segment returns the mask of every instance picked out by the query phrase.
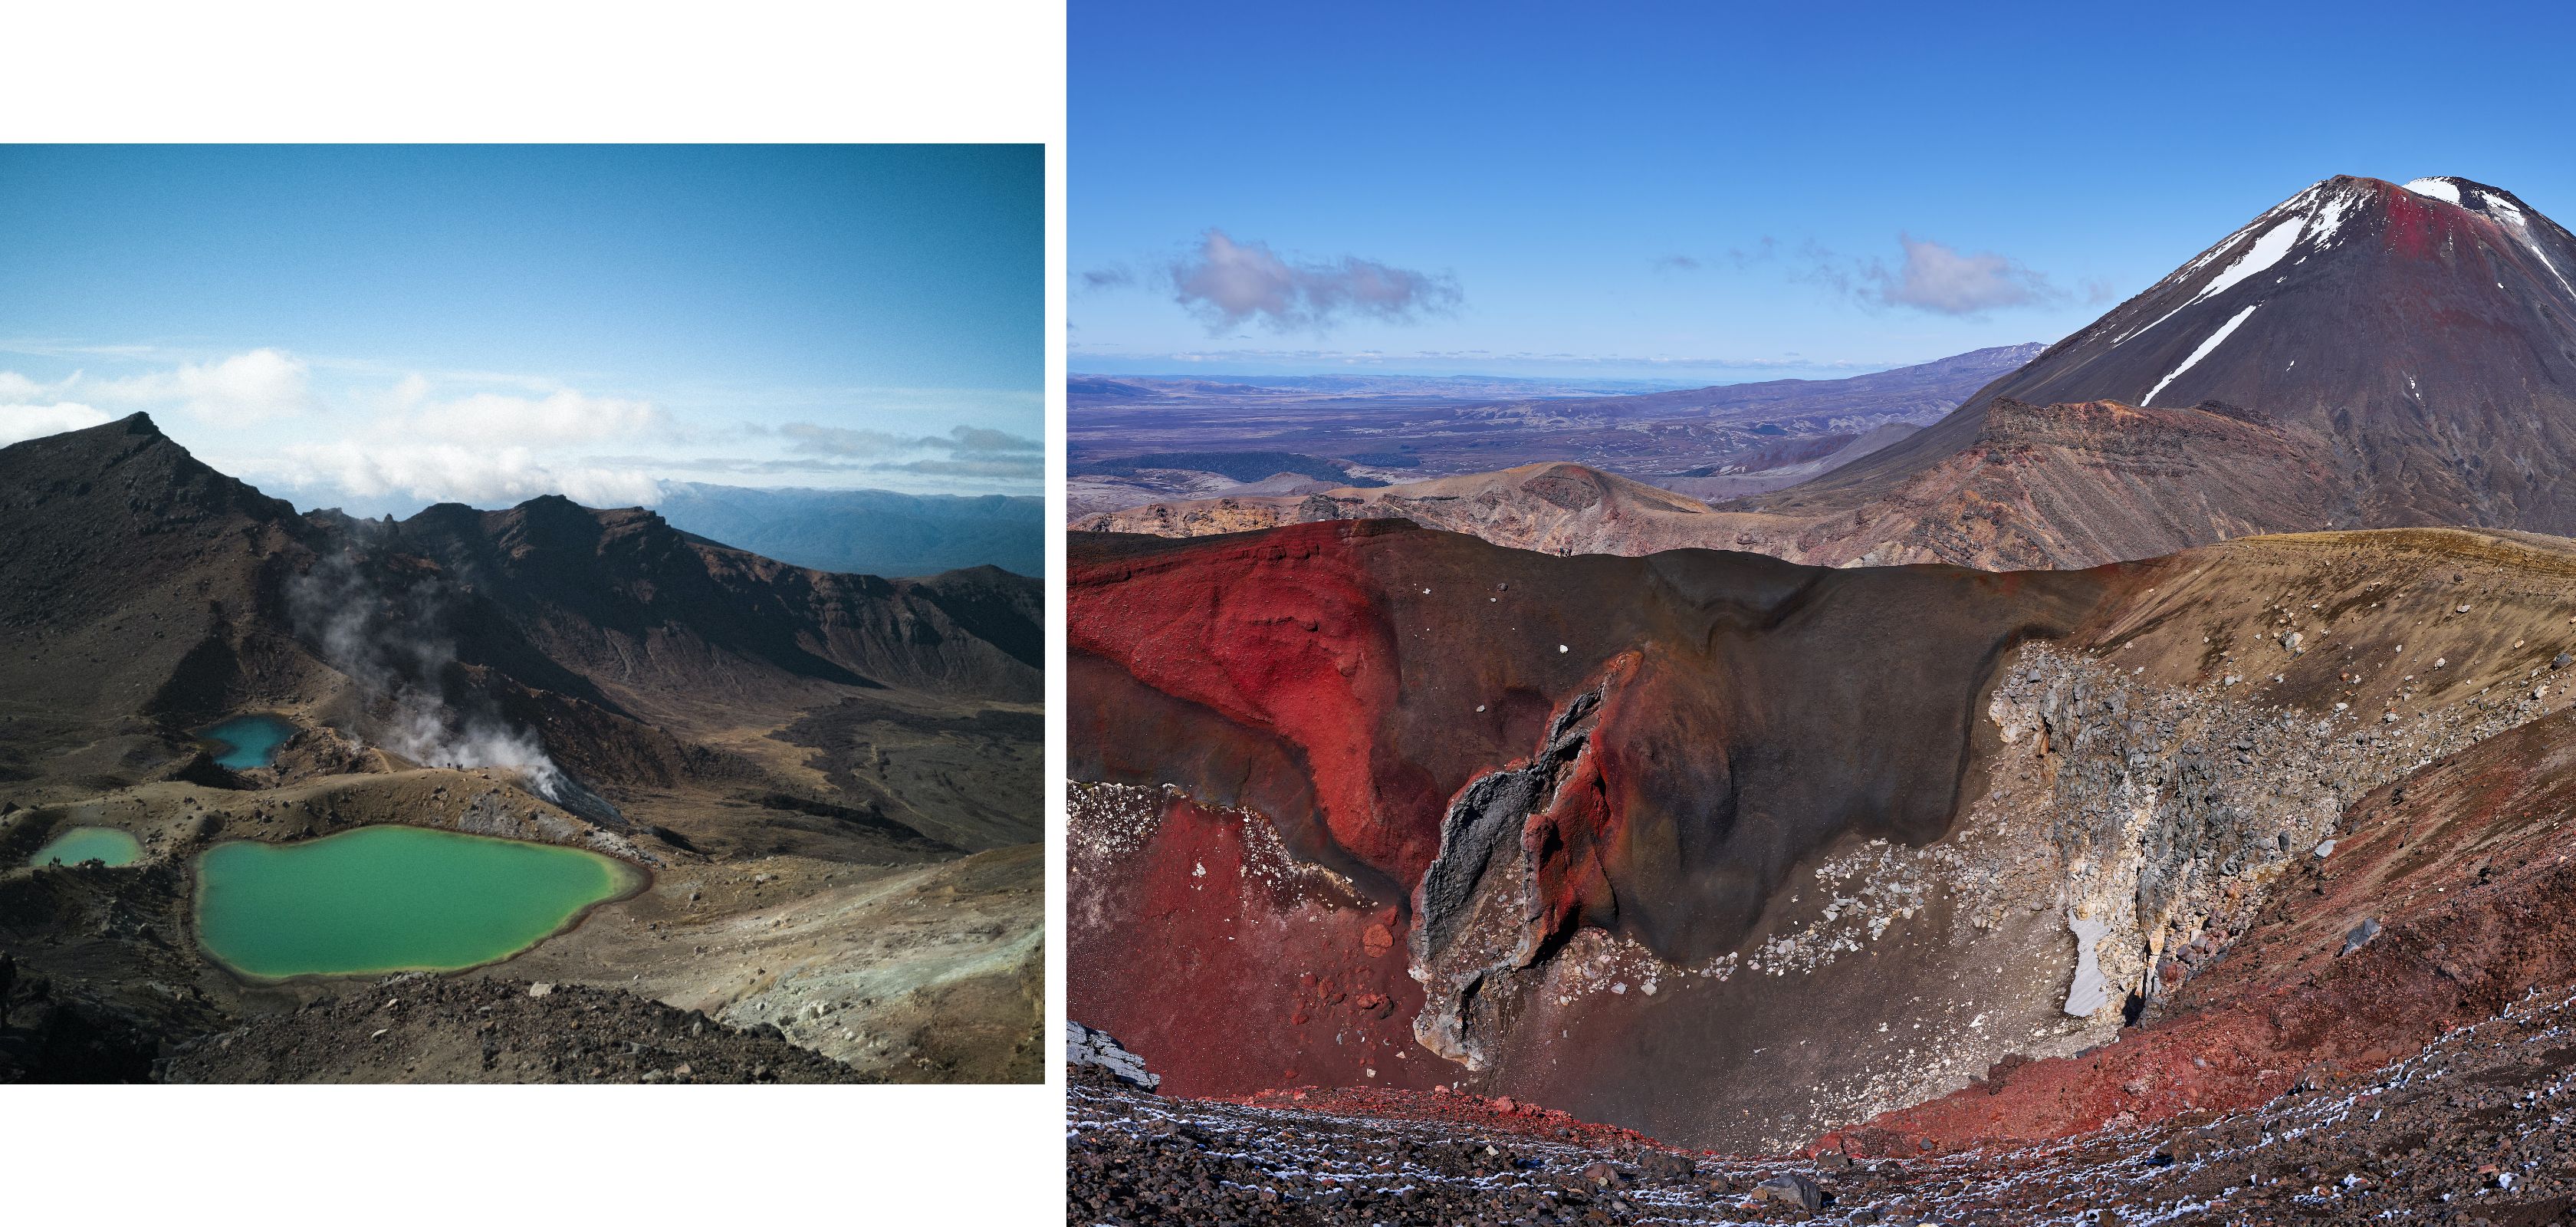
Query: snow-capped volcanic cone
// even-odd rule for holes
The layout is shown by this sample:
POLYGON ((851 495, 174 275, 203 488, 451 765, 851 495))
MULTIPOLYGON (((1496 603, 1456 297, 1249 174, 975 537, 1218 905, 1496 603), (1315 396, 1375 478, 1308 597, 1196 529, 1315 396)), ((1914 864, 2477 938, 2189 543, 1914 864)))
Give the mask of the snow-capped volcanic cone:
MULTIPOLYGON (((2576 237, 2505 190, 2451 176, 2403 184, 2338 175, 2299 192, 1908 441, 1784 495, 1763 498, 1764 510, 1811 521, 1843 517, 1794 552, 1810 561, 1997 561, 1920 524, 1991 511, 2038 547, 1999 560, 2074 566, 2174 547, 2173 539, 2145 542, 2133 553, 2117 538, 2054 548, 2051 519, 2067 509, 1935 471, 1973 452, 1990 463, 2060 460, 2082 469, 2095 463, 2084 453, 2027 452, 1997 433, 1989 412, 2003 401, 2038 406, 2106 401, 2158 410, 2188 410, 2217 401, 2233 416, 2266 427, 2325 470, 2327 497, 2292 499, 2309 509, 2297 522, 2267 522, 2258 509, 2282 503, 2253 490, 2246 523, 2199 526, 2186 514, 2171 528, 2203 539, 2242 531, 2453 524, 2576 533, 2576 488, 2558 479, 2576 460, 2576 237)), ((2143 496, 2226 502, 2187 449, 2161 461, 2143 496)), ((2281 472, 2312 486, 2302 463, 2281 472)), ((2142 518, 2177 520, 2151 505, 2142 518)))
POLYGON ((2296 195, 1981 395, 2042 404, 2108 397, 2143 406, 2186 406, 2214 399, 2286 417, 2350 411, 2356 427, 2415 417, 2414 405, 2462 412, 2527 404, 2535 394, 2576 390, 2576 356, 2567 352, 2576 313, 2576 238, 2502 190, 2456 178, 2420 179, 2400 188, 2378 180, 2337 177, 2296 195))

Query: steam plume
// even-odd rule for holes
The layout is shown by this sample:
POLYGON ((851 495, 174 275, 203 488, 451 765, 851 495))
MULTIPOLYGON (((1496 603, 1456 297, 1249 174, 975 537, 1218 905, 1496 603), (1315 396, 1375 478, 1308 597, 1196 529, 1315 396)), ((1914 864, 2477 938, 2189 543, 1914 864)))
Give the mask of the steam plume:
POLYGON ((370 576, 347 554, 331 555, 285 585, 291 624, 335 667, 362 687, 379 724, 378 738, 386 748, 423 765, 457 768, 497 768, 521 773, 536 792, 562 805, 570 802, 576 787, 553 761, 533 732, 513 726, 465 684, 453 637, 443 630, 446 601, 439 583, 426 579, 408 582, 386 575, 370 576))

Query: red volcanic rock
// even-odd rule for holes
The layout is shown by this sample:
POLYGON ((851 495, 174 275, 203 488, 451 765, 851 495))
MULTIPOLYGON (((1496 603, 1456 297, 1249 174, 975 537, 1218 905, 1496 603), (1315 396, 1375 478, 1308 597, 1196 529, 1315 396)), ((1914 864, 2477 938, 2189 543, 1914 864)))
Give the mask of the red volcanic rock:
POLYGON ((1441 800, 1435 785, 1417 768, 1382 754, 1364 715, 1398 706, 1395 631, 1373 604, 1375 584, 1352 564, 1353 543, 1367 535, 1346 530, 1284 534, 1238 567, 1179 569, 1121 560, 1078 566, 1073 583, 1084 595, 1067 622, 1070 650, 1116 661, 1139 681, 1171 697, 1208 708, 1223 719, 1280 736, 1299 751, 1315 794, 1326 837, 1365 863, 1417 874, 1434 850, 1428 830, 1410 829, 1400 815, 1441 800))
MULTIPOLYGON (((1412 1042, 1428 969, 1449 1001, 1506 1002, 1527 959, 1585 925, 1615 932, 1678 962, 1731 950, 1773 903, 1793 865, 1841 839, 1880 837, 1920 843, 1943 834, 1970 779, 1978 705, 2003 655, 2024 638, 2068 631, 2122 580, 2118 571, 2002 576, 1938 568, 1833 571, 1754 556, 1693 550, 1647 558, 1549 557, 1389 522, 1331 522, 1187 542, 1078 533, 1072 543, 1070 759, 1074 778, 1173 788, 1195 804, 1154 802, 1157 817, 1083 869, 1097 823, 1077 802, 1071 989, 1077 1015, 1118 1035, 1185 1094, 1242 1094, 1276 1085, 1284 1068, 1313 1083, 1423 1083, 1458 1072, 1412 1042), (1459 923, 1461 902, 1526 880, 1529 916, 1459 923), (1469 785, 1530 767, 1560 737, 1563 767, 1462 810, 1469 785), (1415 916, 1411 899, 1439 859, 1460 888, 1433 893, 1441 916, 1415 916), (1275 825, 1280 868, 1249 865, 1275 825), (1501 923, 1497 962, 1474 954, 1501 923)), ((1635 1047, 1702 1042, 1715 1025, 1675 994, 1646 1007, 1635 1047)), ((1603 1076, 1613 1086, 1661 1077, 1650 1062, 1624 1051, 1603 1076)), ((1508 1013, 1468 1015, 1469 1027, 1508 1026, 1508 1013)))
POLYGON ((1739 554, 1685 552, 1649 558, 1549 558, 1390 522, 1333 522, 1183 542, 1083 534, 1074 538, 1068 625, 1076 661, 1072 751, 1077 777, 1179 785, 1200 799, 1249 805, 1273 817, 1293 854, 1347 874, 1382 905, 1402 905, 1439 850, 1442 814, 1469 780, 1528 756, 1563 700, 1586 687, 1611 686, 1589 776, 1558 793, 1546 899, 1566 915, 1616 922, 1687 959, 1731 945, 1791 860, 1851 831, 1927 840, 1944 829, 1960 792, 1976 698, 2003 651, 2026 636, 2072 625, 2105 593, 2111 574, 1993 575, 1935 569, 1828 571, 1739 554), (1720 860, 1751 867, 1716 884, 1692 871, 1720 860), (1890 634, 1889 617, 1901 609, 1907 634, 1890 634))
POLYGON ((1364 950, 1372 957, 1383 955, 1394 943, 1394 937, 1385 920, 1371 924, 1363 933, 1362 938, 1364 950))
POLYGON ((1293 862, 1258 814, 1197 806, 1185 798, 1133 788, 1133 820, 1112 838, 1076 836, 1069 854, 1068 1010, 1116 1035, 1164 1078, 1163 1091, 1186 1095, 1235 1094, 1297 1082, 1423 1086, 1451 1072, 1413 1046, 1408 1021, 1421 1002, 1398 950, 1368 947, 1379 913, 1333 875, 1293 862))

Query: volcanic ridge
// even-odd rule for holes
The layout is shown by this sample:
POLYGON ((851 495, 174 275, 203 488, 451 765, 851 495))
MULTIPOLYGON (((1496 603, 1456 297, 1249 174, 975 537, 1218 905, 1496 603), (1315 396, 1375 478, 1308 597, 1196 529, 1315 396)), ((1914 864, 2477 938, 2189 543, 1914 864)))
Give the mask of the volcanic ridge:
POLYGON ((695 1079, 1026 1080, 1037 1078, 1043 952, 1039 583, 989 566, 907 581, 800 569, 677 530, 646 509, 597 510, 548 496, 497 512, 440 504, 402 521, 305 514, 205 465, 142 416, 0 449, 0 716, 0 1080, 627 1080, 685 1063, 695 1079), (517 957, 397 990, 365 977, 240 978, 215 961, 197 940, 196 855, 221 840, 290 844, 385 822, 578 847, 621 860, 642 884, 517 957), (128 866, 28 866, 29 855, 62 832, 91 826, 136 836, 142 855, 128 866), (243 715, 281 722, 286 740, 259 766, 227 766, 200 730, 243 715), (550 1047, 536 1065, 474 1040, 578 1011, 585 1043, 550 1047), (680 1062, 594 1059, 670 1036, 680 1062), (366 1027, 370 1000, 412 1001, 400 1028, 366 1027))

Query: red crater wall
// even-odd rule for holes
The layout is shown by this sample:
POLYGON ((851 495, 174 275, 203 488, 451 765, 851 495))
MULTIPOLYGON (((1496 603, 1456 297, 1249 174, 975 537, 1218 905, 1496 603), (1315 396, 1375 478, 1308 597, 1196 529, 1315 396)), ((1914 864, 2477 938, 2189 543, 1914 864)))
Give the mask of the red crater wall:
MULTIPOLYGON (((1074 840, 1101 848, 1075 878, 1072 1016, 1116 1034, 1188 1093, 1239 1094, 1282 1085, 1426 1084, 1460 1074, 1409 1039, 1419 997, 1404 964, 1411 892, 1437 854, 1449 803, 1471 780, 1531 757, 1555 712, 1582 689, 1608 687, 1589 751, 1542 821, 1539 905, 1547 914, 1617 931, 1678 962, 1711 958, 1740 942, 1800 861, 1852 835, 1924 842, 1944 834, 1970 777, 1979 705, 2002 656, 2026 637, 2066 633, 2107 597, 2121 570, 2000 575, 1947 568, 1812 569, 1749 554, 1689 550, 1645 558, 1540 555, 1390 521, 1339 521, 1188 541, 1075 533, 1069 584, 1072 778, 1177 790, 1196 804, 1172 806, 1150 836, 1096 828, 1077 805, 1074 840), (1285 860, 1338 875, 1342 882, 1241 868, 1273 824, 1285 860)), ((1643 1024, 1687 1035, 1705 1024, 1677 1004, 1643 1024)), ((1619 1086, 1659 1075, 1612 1062, 1598 1076, 1619 1086)))

